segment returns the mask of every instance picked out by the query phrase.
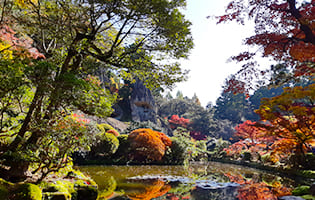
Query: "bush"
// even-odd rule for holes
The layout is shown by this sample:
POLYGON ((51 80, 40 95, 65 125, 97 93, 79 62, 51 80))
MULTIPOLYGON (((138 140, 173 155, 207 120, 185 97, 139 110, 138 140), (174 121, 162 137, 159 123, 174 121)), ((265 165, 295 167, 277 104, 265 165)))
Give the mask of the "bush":
POLYGON ((101 133, 96 135, 96 143, 92 145, 92 152, 91 150, 92 155, 97 156, 109 156, 114 154, 118 148, 119 146, 119 141, 117 138, 117 137, 110 133, 101 133))
POLYGON ((172 144, 165 157, 164 161, 169 164, 182 164, 186 163, 190 161, 198 161, 202 160, 207 159, 207 156, 208 152, 206 146, 206 141, 196 141, 192 138, 191 138, 189 134, 185 129, 179 128, 174 132, 174 136, 170 139, 172 139, 172 144))
POLYGON ((300 196, 309 194, 310 188, 310 186, 307 186, 304 185, 300 186, 294 189, 292 192, 293 195, 300 196))
POLYGON ((148 162, 156 161, 160 161, 164 155, 165 154, 166 146, 170 146, 172 142, 171 141, 166 135, 160 132, 155 131, 151 129, 136 129, 130 133, 128 137, 128 141, 129 141, 132 154, 132 158, 131 159, 138 161, 147 163, 148 162))
POLYGON ((120 135, 118 131, 110 125, 108 124, 98 124, 97 127, 100 131, 100 133, 106 133, 104 132, 110 133, 116 136, 120 135))
POLYGON ((175 137, 172 137, 172 143, 171 147, 167 149, 165 156, 163 160, 163 163, 168 164, 184 164, 186 160, 190 159, 189 158, 188 149, 186 144, 184 143, 179 139, 175 137))
POLYGON ((129 155, 131 151, 130 150, 130 144, 128 140, 128 135, 126 134, 122 134, 117 137, 117 138, 119 141, 119 146, 116 152, 112 157, 114 162, 117 163, 123 163, 123 164, 129 161, 129 155))

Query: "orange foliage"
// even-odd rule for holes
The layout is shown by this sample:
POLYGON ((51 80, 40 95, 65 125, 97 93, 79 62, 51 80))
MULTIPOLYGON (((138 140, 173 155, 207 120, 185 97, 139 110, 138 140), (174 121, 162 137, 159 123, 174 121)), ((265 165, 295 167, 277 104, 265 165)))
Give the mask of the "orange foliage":
POLYGON ((146 186, 142 192, 138 193, 139 192, 128 194, 128 197, 133 200, 151 200, 151 199, 159 197, 167 193, 171 188, 171 186, 169 185, 165 185, 164 181, 158 179, 156 180, 146 180, 152 182, 146 186))
POLYGON ((161 160, 165 153, 166 146, 171 146, 172 143, 170 139, 163 133, 159 132, 149 129, 136 129, 130 133, 128 137, 128 142, 129 140, 131 148, 134 152, 134 155, 137 160, 142 161, 148 160, 153 161, 157 161, 161 160))
POLYGON ((314 141, 315 137, 314 133, 315 127, 315 106, 313 103, 315 100, 315 84, 312 84, 304 87, 285 88, 283 93, 279 96, 267 99, 263 99, 260 108, 256 111, 266 123, 257 124, 264 132, 266 136, 277 136, 276 140, 272 146, 272 158, 276 161, 289 156, 293 153, 301 157, 307 152, 309 147, 308 144, 314 141))

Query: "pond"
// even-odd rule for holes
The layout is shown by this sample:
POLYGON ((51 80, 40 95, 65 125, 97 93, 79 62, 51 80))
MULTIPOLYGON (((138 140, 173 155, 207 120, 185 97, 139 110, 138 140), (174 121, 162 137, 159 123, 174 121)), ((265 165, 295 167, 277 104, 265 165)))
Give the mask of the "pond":
POLYGON ((277 199, 278 196, 289 194, 292 188, 296 184, 294 180, 286 177, 282 177, 259 170, 242 166, 215 162, 210 162, 203 164, 193 164, 188 167, 182 166, 160 166, 156 165, 136 166, 80 166, 79 169, 84 173, 88 175, 95 180, 99 187, 99 199, 109 199, 116 200, 121 199, 144 200, 157 199, 162 200, 166 199, 175 200, 185 199, 208 200, 237 199, 241 200, 254 199, 277 199))

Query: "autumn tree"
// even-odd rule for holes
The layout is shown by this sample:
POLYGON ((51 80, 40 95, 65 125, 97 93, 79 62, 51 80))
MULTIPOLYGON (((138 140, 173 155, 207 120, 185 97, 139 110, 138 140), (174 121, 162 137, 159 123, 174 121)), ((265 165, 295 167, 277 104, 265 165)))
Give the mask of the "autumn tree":
MULTIPOLYGON (((89 74, 95 68, 102 68, 114 71, 121 78, 131 81, 137 77, 146 82, 148 87, 171 86, 176 82, 185 79, 186 72, 181 70, 178 63, 170 63, 166 64, 160 61, 167 58, 186 58, 192 45, 192 40, 189 28, 190 24, 178 10, 185 5, 185 1, 169 1, 165 0, 157 1, 131 1, 65 0, 50 1, 44 0, 27 0, 23 1, 7 0, 1 3, 1 28, 10 27, 18 34, 2 35, 0 42, 1 54, 0 79, 7 81, 13 87, 1 87, 1 139, 5 139, 0 148, 0 161, 13 161, 7 164, 6 169, 20 169, 15 171, 7 171, 1 175, 5 174, 9 179, 14 175, 18 179, 23 179, 27 169, 33 158, 40 160, 45 158, 39 156, 46 152, 41 140, 48 137, 62 119, 72 111, 79 110, 86 114, 107 117, 112 111, 111 107, 117 96, 104 88, 98 78, 89 74), (15 49, 17 45, 15 37, 21 38, 26 37, 31 41, 24 48, 15 49), (14 157, 21 152, 32 151, 32 157, 14 157), (28 50, 31 56, 18 57, 28 50), (11 50, 15 50, 13 54, 9 54, 11 50), (34 52, 37 57, 32 56, 34 52), (20 66, 16 67, 18 62, 20 66)), ((56 147, 62 147, 65 141, 60 141, 56 147)), ((55 137, 59 137, 55 130, 55 137)))
POLYGON ((227 90, 237 92, 247 92, 255 87, 253 83, 258 78, 265 75, 265 71, 260 69, 254 58, 262 53, 262 57, 268 57, 278 62, 284 63, 288 69, 293 70, 296 76, 309 75, 313 76, 315 71, 314 69, 315 47, 315 8, 315 1, 309 1, 284 0, 280 1, 272 0, 267 2, 256 0, 249 1, 243 0, 234 0, 229 3, 226 9, 226 14, 218 17, 218 23, 231 21, 235 21, 241 24, 245 24, 247 17, 255 23, 255 35, 245 39, 245 45, 258 47, 259 51, 252 47, 253 51, 242 52, 237 56, 231 58, 238 62, 245 62, 241 69, 237 74, 237 76, 232 78, 229 82, 230 86, 227 90))
POLYGON ((272 98, 263 99, 262 104, 257 111, 263 121, 256 126, 262 128, 266 136, 275 136, 277 139, 271 147, 272 151, 271 156, 276 161, 286 158, 291 155, 295 155, 297 165, 305 165, 305 154, 309 149, 309 143, 315 139, 314 131, 315 127, 315 83, 304 87, 298 86, 291 88, 290 87, 284 88, 284 92, 280 95, 272 98))

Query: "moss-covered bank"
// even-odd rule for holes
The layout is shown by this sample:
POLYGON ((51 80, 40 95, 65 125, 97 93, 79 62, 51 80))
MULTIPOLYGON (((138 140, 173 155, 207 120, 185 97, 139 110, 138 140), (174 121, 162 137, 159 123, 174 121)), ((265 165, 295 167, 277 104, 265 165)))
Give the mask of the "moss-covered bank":
POLYGON ((97 184, 91 179, 83 175, 80 171, 74 170, 68 172, 66 176, 62 177, 60 175, 54 175, 43 181, 38 184, 28 183, 11 183, 0 178, 0 199, 3 200, 96 200, 98 195, 97 188, 97 184))

